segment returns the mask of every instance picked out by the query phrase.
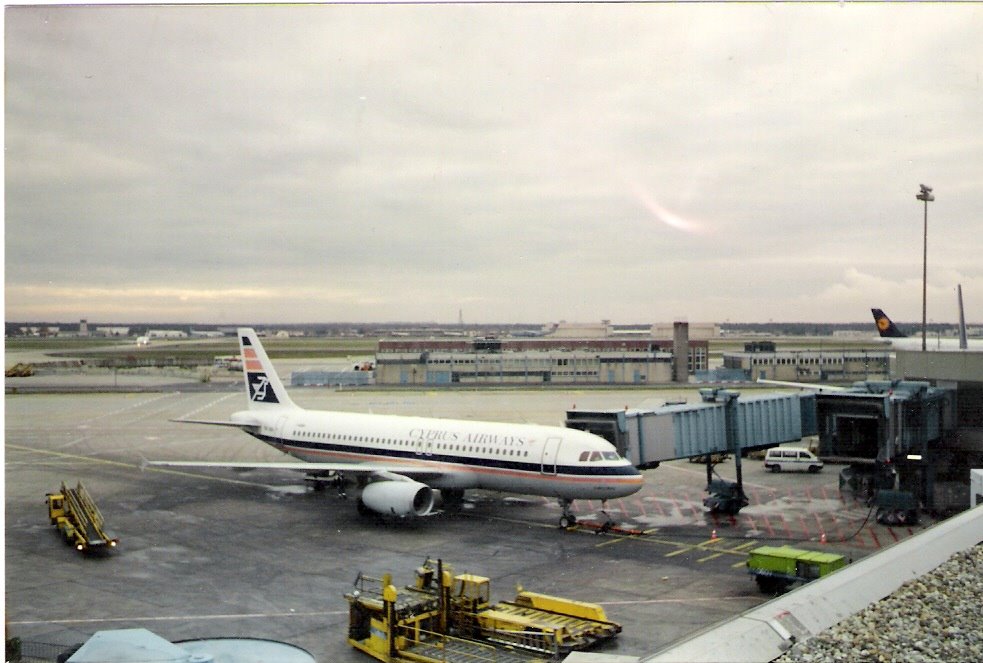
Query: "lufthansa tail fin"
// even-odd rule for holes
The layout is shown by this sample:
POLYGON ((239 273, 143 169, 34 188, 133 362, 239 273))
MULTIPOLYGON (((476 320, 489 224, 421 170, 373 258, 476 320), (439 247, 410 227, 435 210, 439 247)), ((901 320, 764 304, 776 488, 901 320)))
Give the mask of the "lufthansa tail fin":
POLYGON ((959 319, 959 347, 962 351, 968 349, 968 342, 964 311, 961 285, 959 283, 957 287, 958 297, 959 319))
POLYGON ((876 308, 872 308, 871 311, 873 315, 880 337, 887 338, 903 338, 908 336, 899 330, 897 327, 881 309, 876 308))
POLYGON ((250 409, 295 408, 265 351, 255 331, 251 328, 239 328, 238 333, 245 380, 250 409))

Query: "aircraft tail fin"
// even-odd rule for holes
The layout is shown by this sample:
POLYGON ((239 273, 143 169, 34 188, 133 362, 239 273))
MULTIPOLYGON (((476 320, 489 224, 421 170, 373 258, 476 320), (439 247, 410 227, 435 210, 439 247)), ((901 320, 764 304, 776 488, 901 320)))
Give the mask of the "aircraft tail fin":
POLYGON ((958 297, 959 319, 959 347, 962 351, 968 349, 968 345, 967 332, 965 320, 961 284, 958 284, 958 297))
POLYGON ((245 382, 250 409, 296 408, 296 406, 289 397, 262 345, 255 331, 251 328, 239 328, 238 332, 245 382))
POLYGON ((876 308, 872 308, 871 311, 873 315, 880 337, 887 338, 902 338, 908 336, 902 332, 897 327, 881 309, 876 308))

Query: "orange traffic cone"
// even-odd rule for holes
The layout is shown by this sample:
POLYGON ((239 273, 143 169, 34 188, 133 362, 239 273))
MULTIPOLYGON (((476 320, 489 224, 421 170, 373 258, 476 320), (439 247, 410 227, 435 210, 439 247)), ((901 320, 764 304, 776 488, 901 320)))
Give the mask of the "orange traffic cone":
POLYGON ((827 543, 827 537, 825 532, 821 532, 821 533, 819 541, 822 545, 827 543))
POLYGON ((711 535, 711 540, 716 540, 718 537, 716 529, 713 529, 711 535))

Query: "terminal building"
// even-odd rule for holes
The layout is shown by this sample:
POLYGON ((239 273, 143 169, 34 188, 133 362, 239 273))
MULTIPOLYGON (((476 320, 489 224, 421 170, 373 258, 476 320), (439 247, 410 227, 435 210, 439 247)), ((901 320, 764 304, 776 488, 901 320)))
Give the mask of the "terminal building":
POLYGON ((553 384, 574 385, 639 385, 687 381, 690 374, 708 369, 709 345, 707 340, 690 340, 685 334, 685 323, 676 323, 683 328, 675 338, 657 339, 647 335, 582 337, 550 336, 531 338, 486 338, 384 339, 379 341, 376 357, 375 384, 406 385, 508 384, 517 385, 553 384), (677 354, 686 354, 685 371, 676 372, 674 347, 687 348, 677 354))
POLYGON ((849 382, 887 379, 890 374, 890 351, 809 350, 795 351, 776 351, 773 342, 746 343, 744 352, 723 353, 723 369, 742 371, 748 380, 753 381, 760 379, 801 382, 849 382))

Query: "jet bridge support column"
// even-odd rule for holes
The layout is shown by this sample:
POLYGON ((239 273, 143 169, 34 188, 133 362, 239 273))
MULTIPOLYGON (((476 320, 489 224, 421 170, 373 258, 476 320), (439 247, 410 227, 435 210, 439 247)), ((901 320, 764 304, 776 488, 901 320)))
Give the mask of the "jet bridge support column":
POLYGON ((720 389, 701 389, 700 394, 704 402, 721 404, 723 408, 726 446, 729 452, 733 454, 735 461, 736 483, 712 478, 712 468, 709 454, 707 461, 707 491, 710 495, 704 499, 704 504, 711 512, 735 515, 749 502, 743 490, 743 484, 740 441, 737 432, 737 405, 739 392, 720 389))

